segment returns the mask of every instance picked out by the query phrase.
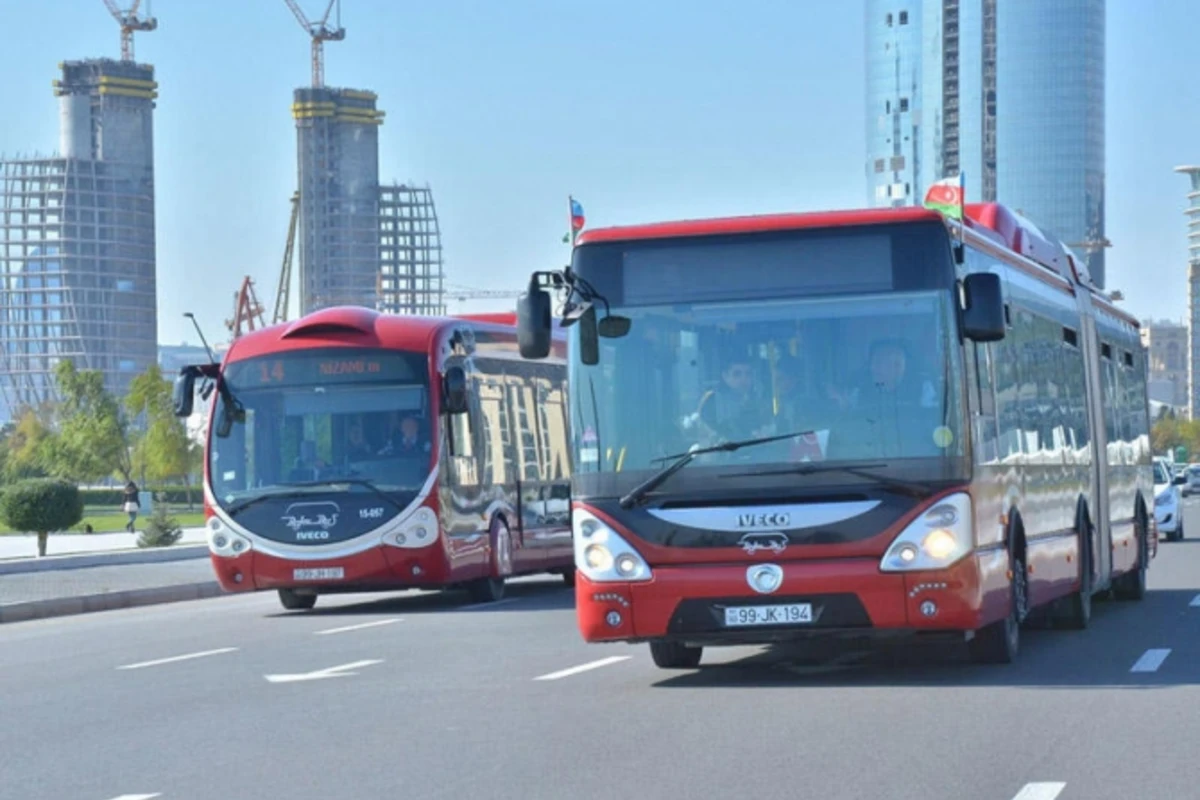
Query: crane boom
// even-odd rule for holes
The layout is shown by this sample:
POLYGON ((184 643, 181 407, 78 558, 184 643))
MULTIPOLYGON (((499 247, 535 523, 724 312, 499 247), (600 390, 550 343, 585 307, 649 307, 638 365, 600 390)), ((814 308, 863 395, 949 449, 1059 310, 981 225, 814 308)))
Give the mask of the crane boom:
POLYGON ((134 61, 133 32, 138 31, 154 31, 157 27, 157 19, 151 15, 141 19, 138 15, 141 0, 134 0, 129 10, 125 12, 120 9, 115 0, 102 0, 109 12, 118 23, 121 31, 121 61, 134 61))
POLYGON ((310 21, 298 4, 297 0, 284 0, 301 26, 311 36, 312 60, 312 86, 319 89, 324 83, 323 42, 328 41, 342 41, 345 37, 345 31, 340 24, 340 0, 330 0, 321 19, 315 23, 310 21), (338 22, 335 28, 328 27, 328 20, 336 4, 338 11, 338 22))
POLYGON ((299 191, 293 194, 291 201, 291 213, 278 285, 272 322, 275 324, 286 321, 290 302, 290 292, 294 246, 298 221, 299 191))

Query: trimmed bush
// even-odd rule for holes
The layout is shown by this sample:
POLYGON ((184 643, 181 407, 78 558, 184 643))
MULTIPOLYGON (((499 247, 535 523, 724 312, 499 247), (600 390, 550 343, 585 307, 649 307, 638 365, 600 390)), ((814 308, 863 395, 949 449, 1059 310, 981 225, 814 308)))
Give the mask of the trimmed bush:
POLYGON ((182 537, 183 532, 177 521, 170 514, 170 509, 166 500, 160 495, 155 493, 153 510, 146 522, 146 527, 140 534, 137 542, 138 548, 163 547, 174 545, 182 537))
POLYGON ((77 486, 73 483, 57 479, 31 479, 16 483, 6 488, 0 498, 0 516, 6 524, 14 530, 37 533, 38 557, 45 556, 48 534, 66 530, 82 521, 84 510, 83 498, 77 486))

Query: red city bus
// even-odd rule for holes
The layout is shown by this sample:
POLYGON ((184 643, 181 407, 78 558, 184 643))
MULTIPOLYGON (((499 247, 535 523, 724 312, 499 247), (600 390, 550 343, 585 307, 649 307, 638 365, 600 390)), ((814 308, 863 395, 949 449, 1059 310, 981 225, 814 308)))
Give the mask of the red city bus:
POLYGON ((236 340, 221 363, 183 368, 175 386, 176 414, 190 415, 197 378, 202 380, 202 397, 212 396, 204 482, 209 547, 218 580, 227 591, 276 590, 285 609, 311 609, 320 594, 415 588, 466 587, 478 602, 499 600, 509 576, 543 572, 560 573, 570 585, 574 577, 569 511, 569 454, 567 441, 565 339, 556 334, 553 357, 544 362, 527 362, 519 356, 513 313, 442 318, 386 315, 365 308, 337 307, 247 334, 236 340))
POLYGON ((1119 598, 1141 599, 1156 541, 1145 361, 1136 320, 1112 305, 1068 249, 1001 205, 967 205, 964 225, 922 207, 766 216, 592 230, 579 239, 569 271, 535 274, 518 307, 523 356, 535 359, 550 351, 549 290, 566 290, 576 324, 567 332, 573 448, 572 500, 578 625, 586 642, 647 642, 660 668, 695 668, 705 646, 770 643, 810 637, 875 638, 911 635, 965 641, 977 661, 1009 662, 1017 655, 1021 624, 1032 614, 1053 614, 1075 628, 1088 626, 1093 594, 1111 588, 1119 598))

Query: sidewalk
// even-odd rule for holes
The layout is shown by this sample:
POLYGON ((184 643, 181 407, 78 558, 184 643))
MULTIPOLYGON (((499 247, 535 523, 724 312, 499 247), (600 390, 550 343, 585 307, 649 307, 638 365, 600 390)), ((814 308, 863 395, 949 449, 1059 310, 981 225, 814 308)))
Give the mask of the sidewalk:
POLYGON ((136 548, 136 533, 50 536, 46 557, 37 559, 35 536, 0 536, 0 623, 210 597, 223 594, 213 575, 203 528, 186 529, 179 543, 165 548, 136 548))

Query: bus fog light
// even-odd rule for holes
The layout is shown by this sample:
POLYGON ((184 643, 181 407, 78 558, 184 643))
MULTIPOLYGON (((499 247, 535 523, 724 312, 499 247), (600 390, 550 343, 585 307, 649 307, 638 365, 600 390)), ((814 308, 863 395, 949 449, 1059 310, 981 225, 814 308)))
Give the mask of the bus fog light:
POLYGON ((935 602, 931 600, 924 600, 920 606, 920 611, 923 616, 928 617, 933 617, 937 612, 937 606, 935 602))
POLYGON ((243 541, 239 539, 235 539, 231 545, 232 550, 236 553, 238 553, 245 549, 245 545, 243 541))
POLYGON ((414 532, 417 539, 424 539, 428 533, 424 527, 417 527, 414 532))
POLYGON ((606 615, 606 621, 608 625, 615 628, 620 626, 622 622, 622 617, 620 613, 616 611, 609 611, 606 615))
POLYGON ((924 539, 921 546, 932 559, 943 560, 951 555, 957 549, 957 543, 953 534, 944 529, 934 529, 924 539))
POLYGON ((584 552, 586 562, 591 569, 602 570, 606 570, 612 566, 612 556, 606 548, 602 545, 594 544, 588 546, 584 552))
POLYGON ((917 548, 913 545, 909 544, 905 544, 898 550, 897 555, 899 556, 900 560, 906 563, 910 563, 915 560, 918 554, 917 548))
POLYGON ((243 575, 240 571, 234 573, 232 577, 233 581, 238 584, 242 583, 243 579, 243 575))
POLYGON ((396 540, 397 544, 402 546, 407 542, 406 536, 402 533, 396 535, 396 540))
POLYGON ((217 549, 221 549, 225 548, 228 543, 228 539, 222 535, 218 535, 213 538, 213 543, 217 549))
POLYGON ((623 576, 627 577, 636 573, 638 568, 638 561, 631 554, 625 553, 616 558, 615 565, 616 571, 623 576))

